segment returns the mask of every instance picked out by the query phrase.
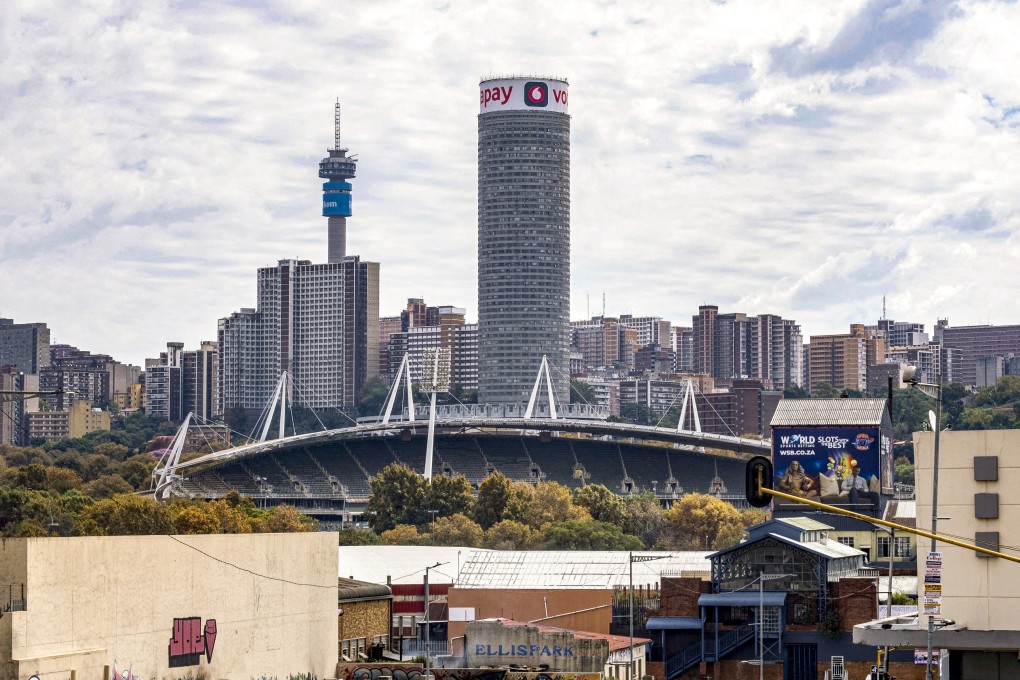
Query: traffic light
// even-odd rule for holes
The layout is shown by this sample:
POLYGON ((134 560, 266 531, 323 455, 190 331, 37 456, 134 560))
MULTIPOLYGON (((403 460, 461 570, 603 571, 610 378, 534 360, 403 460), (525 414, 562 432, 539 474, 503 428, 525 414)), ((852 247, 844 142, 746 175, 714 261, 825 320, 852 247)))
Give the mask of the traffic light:
POLYGON ((769 458, 762 456, 755 456, 748 461, 746 466, 745 491, 748 503, 753 507, 765 507, 772 501, 771 496, 761 489, 773 489, 774 480, 773 465, 769 458))

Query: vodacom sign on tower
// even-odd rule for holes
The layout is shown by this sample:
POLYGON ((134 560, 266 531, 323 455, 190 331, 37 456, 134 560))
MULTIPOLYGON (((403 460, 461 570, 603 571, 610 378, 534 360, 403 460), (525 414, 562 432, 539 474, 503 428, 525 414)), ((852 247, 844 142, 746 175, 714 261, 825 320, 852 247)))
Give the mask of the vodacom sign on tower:
POLYGON ((544 109, 551 112, 568 113, 568 83, 561 80, 522 78, 484 80, 480 86, 480 113, 503 111, 544 109))

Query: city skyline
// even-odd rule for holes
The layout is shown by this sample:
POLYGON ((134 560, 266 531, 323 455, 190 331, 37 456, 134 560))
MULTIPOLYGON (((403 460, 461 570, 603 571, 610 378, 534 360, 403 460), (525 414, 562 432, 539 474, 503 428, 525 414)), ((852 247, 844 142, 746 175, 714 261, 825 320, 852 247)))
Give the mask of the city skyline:
POLYGON ((1 52, 0 134, 6 140, 0 183, 0 316, 50 325, 54 341, 91 349, 140 365, 171 337, 193 347, 215 336, 217 319, 229 310, 254 306, 250 272, 285 258, 327 260, 316 165, 332 142, 332 102, 341 98, 343 139, 361 158, 346 251, 380 263, 380 314, 396 314, 409 296, 465 307, 476 318, 476 89, 480 77, 501 72, 567 74, 572 88, 572 178, 571 319, 587 318, 601 311, 603 290, 610 313, 660 316, 682 326, 707 301, 728 310, 771 313, 798 320, 805 338, 879 318, 887 295, 889 317, 924 322, 929 330, 939 316, 956 325, 1011 323, 1018 200, 1010 184, 1020 157, 1015 121, 1020 92, 1003 68, 1018 52, 1008 28, 1020 18, 1020 8, 1002 3, 710 3, 665 9, 590 3, 504 7, 390 2, 341 10, 324 3, 299 8, 268 2, 259 9, 171 4, 55 13, 30 3, 11 3, 0 9, 8 50, 1 52))

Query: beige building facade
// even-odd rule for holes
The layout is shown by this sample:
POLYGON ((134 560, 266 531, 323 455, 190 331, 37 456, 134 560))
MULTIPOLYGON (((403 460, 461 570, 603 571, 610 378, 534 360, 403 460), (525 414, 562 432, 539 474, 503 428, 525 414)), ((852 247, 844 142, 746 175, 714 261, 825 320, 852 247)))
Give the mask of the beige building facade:
MULTIPOLYGON (((942 596, 935 618, 934 648, 949 651, 941 663, 953 680, 1016 678, 1020 667, 1020 564, 940 542, 941 565, 925 566, 930 539, 918 538, 918 590, 923 589, 926 572, 937 577, 942 596)), ((1020 499, 1015 490, 1020 487, 1020 430, 989 430, 981 431, 941 431, 938 473, 938 533, 1014 556, 1020 543, 1020 499)), ((926 648, 928 621, 921 599, 917 620, 874 623, 855 627, 854 642, 926 648)), ((930 530, 933 504, 934 440, 933 432, 914 432, 918 528, 930 530)))
POLYGON ((0 680, 56 679, 105 680, 114 670, 140 678, 197 677, 219 678, 280 677, 305 674, 331 678, 337 662, 337 556, 335 532, 282 534, 92 537, 7 539, 0 544, 0 583, 13 585, 2 594, 0 625, 0 680))
POLYGON ((59 411, 40 411, 27 414, 29 440, 37 438, 50 441, 65 438, 78 438, 94 431, 111 429, 110 412, 92 409, 90 401, 73 401, 67 410, 59 411))

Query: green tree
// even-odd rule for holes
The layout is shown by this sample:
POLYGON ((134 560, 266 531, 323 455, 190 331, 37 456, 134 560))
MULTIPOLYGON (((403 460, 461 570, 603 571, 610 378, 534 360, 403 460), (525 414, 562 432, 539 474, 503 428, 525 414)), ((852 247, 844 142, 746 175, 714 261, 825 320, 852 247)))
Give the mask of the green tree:
POLYGON ((264 520, 263 529, 271 533, 289 533, 317 531, 320 523, 313 518, 299 512, 293 505, 280 505, 271 509, 264 520))
POLYGON ((416 526, 407 524, 400 524, 391 529, 384 531, 380 534, 380 540, 383 545, 419 545, 428 544, 426 538, 419 533, 416 526))
POLYGON ((177 501, 167 505, 168 514, 173 525, 173 532, 177 534, 209 534, 221 532, 221 526, 217 516, 204 504, 177 501))
POLYGON ((805 399, 811 397, 810 393, 802 387, 796 385, 792 385, 783 389, 783 394, 784 398, 791 399, 805 399))
POLYGON ((544 549, 567 550, 639 550, 643 548, 642 541, 638 537, 624 534, 618 525, 592 520, 569 520, 567 521, 550 523, 543 529, 541 542, 544 549))
POLYGON ((627 508, 623 499, 603 485, 599 484, 590 484, 574 491, 573 496, 574 504, 587 510, 593 520, 614 524, 622 528, 626 526, 627 516, 627 508))
POLYGON ((388 396, 389 388, 385 381, 377 377, 365 383, 359 394, 356 407, 358 415, 364 417, 375 416, 382 414, 388 396))
POLYGON ((426 489, 422 477, 405 465, 394 463, 381 470, 371 481, 371 493, 365 515, 371 527, 378 533, 393 529, 399 524, 422 524, 428 516, 425 505, 426 497, 426 489))
POLYGON ((750 507, 739 511, 742 526, 746 529, 764 523, 770 519, 770 514, 765 508, 756 508, 750 507))
POLYGON ((532 508, 535 502, 536 492, 536 487, 526 482, 512 482, 510 496, 507 503, 504 514, 504 518, 524 523, 530 525, 530 519, 532 515, 532 508))
POLYGON ((134 489, 131 485, 122 478, 112 474, 103 476, 85 484, 82 489, 83 493, 88 496, 95 499, 106 499, 121 494, 131 493, 134 489))
POLYGON ((818 382, 810 392, 812 398, 834 398, 839 397, 840 392, 829 383, 822 381, 823 382, 818 382))
POLYGON ((344 546, 371 545, 377 545, 381 544, 380 536, 370 529, 354 528, 344 528, 339 531, 339 545, 344 546))
POLYGON ((642 404, 638 403, 624 403, 620 405, 620 414, 617 421, 641 425, 653 425, 658 421, 658 417, 649 408, 642 404))
POLYGON ((593 387, 587 383, 583 381, 575 379, 570 379, 570 403, 581 403, 594 405, 597 404, 597 396, 593 387))
POLYGON ((474 520, 484 529, 488 529, 504 519, 512 495, 513 485, 509 478, 498 471, 494 471, 485 478, 480 484, 474 510, 474 520))
POLYGON ((489 527, 484 533, 483 546, 488 549, 497 550, 526 550, 531 548, 539 535, 530 527, 523 523, 511 520, 503 520, 489 527))
POLYGON ((432 540, 433 545, 451 546, 481 547, 483 542, 483 531, 480 525, 464 514, 458 513, 448 517, 442 517, 436 520, 432 540))
POLYGON ((740 513, 731 505, 708 494, 692 493, 684 496, 673 504, 666 514, 663 541, 672 550, 718 550, 733 545, 738 542, 745 528, 741 520, 740 513))
POLYGON ((957 428, 961 430, 984 430, 993 428, 993 410, 986 408, 965 407, 957 423, 957 428))
POLYGON ((573 504, 569 489, 563 485, 556 482, 541 482, 534 489, 534 497, 529 510, 527 523, 534 528, 541 530, 544 526, 551 523, 578 520, 590 520, 591 517, 585 509, 573 504))
POLYGON ((901 483, 913 486, 915 483, 915 467, 913 462, 904 456, 899 456, 894 459, 894 475, 895 481, 901 483))
POLYGON ((438 517, 450 517, 458 513, 467 514, 471 513, 475 502, 472 493, 472 487, 463 474, 451 477, 441 475, 433 477, 426 490, 426 505, 424 509, 430 512, 435 510, 438 517))
POLYGON ((82 514, 82 522, 87 535, 139 535, 170 534, 174 532, 174 527, 166 504, 147 497, 128 495, 122 495, 99 501, 83 509, 82 514))
POLYGON ((652 492, 644 491, 627 497, 625 501, 627 516, 625 528, 626 533, 638 536, 644 544, 645 548, 651 549, 657 545, 661 537, 664 521, 665 511, 658 499, 652 492))

